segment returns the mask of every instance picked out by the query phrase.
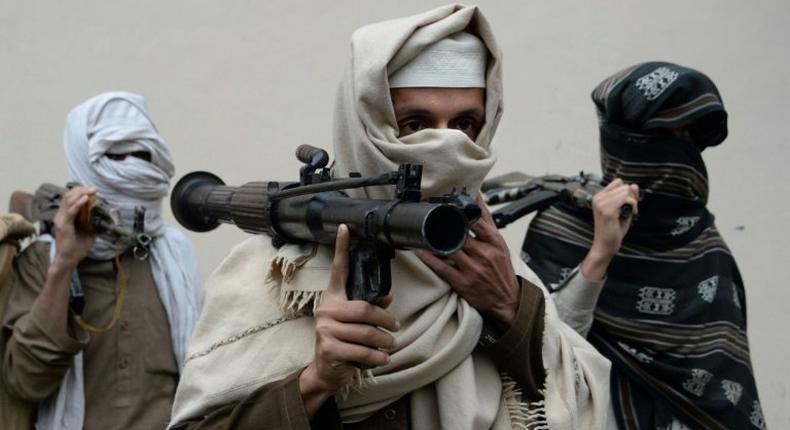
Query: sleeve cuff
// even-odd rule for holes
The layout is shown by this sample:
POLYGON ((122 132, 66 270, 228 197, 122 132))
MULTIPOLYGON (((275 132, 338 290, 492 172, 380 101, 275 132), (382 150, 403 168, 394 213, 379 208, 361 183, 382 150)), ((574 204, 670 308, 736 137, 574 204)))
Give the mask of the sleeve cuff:
POLYGON ((595 309, 602 289, 607 279, 606 277, 598 281, 592 281, 584 277, 579 267, 574 270, 573 275, 569 278, 564 288, 554 293, 555 301, 563 307, 570 310, 581 311, 585 313, 591 312, 595 309))
POLYGON ((290 424, 290 428, 298 429, 319 428, 329 430, 338 430, 342 429, 341 419, 338 408, 333 396, 328 399, 315 414, 312 419, 308 419, 304 405, 299 385, 299 377, 304 369, 300 369, 282 380, 260 390, 258 394, 263 397, 280 387, 282 391, 282 412, 285 418, 290 424), (312 426, 313 422, 319 426, 312 426))
POLYGON ((299 376, 302 370, 300 370, 293 373, 279 383, 282 387, 284 412, 290 422, 294 424, 294 428, 309 428, 309 425, 307 416, 299 387, 299 376))
POLYGON ((545 299, 543 293, 538 287, 523 279, 519 278, 521 286, 518 311, 513 325, 493 344, 480 348, 492 356, 500 369, 511 375, 519 384, 527 398, 533 401, 538 400, 542 397, 540 391, 545 383, 545 372, 542 359, 542 340, 544 328, 544 319, 545 299))

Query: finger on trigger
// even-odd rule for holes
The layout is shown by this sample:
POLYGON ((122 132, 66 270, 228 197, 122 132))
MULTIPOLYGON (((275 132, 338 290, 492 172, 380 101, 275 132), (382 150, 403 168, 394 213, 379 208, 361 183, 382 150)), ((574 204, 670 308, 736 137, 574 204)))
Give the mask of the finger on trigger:
POLYGON ((348 227, 342 223, 338 228, 336 237, 334 258, 333 256, 332 273, 329 286, 326 292, 332 294, 345 296, 345 286, 348 275, 349 257, 348 249, 349 237, 348 227))

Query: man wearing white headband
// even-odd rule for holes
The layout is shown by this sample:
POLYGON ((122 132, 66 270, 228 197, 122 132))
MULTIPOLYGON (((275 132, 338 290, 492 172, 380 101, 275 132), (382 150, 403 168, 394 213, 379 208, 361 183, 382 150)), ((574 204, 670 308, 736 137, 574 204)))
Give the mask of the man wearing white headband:
MULTIPOLYGON (((335 247, 286 245, 276 250, 268 237, 254 237, 235 248, 207 282, 206 299, 174 405, 172 428, 223 428, 246 429, 262 425, 274 429, 434 429, 603 428, 608 406, 609 362, 561 321, 540 282, 508 249, 485 207, 482 220, 472 226, 473 235, 463 249, 445 261, 425 252, 398 251, 392 263, 392 294, 374 304, 346 299, 345 282, 348 272, 348 228, 340 226, 335 247), (361 371, 350 363, 361 363, 371 370, 361 371)), ((449 5, 422 14, 363 27, 353 34, 350 65, 340 87, 335 118, 335 176, 344 177, 355 170, 366 176, 396 170, 400 163, 423 164, 422 196, 426 198, 443 195, 455 188, 475 193, 496 159, 489 146, 502 113, 501 56, 487 21, 476 7, 449 5)), ((394 191, 381 186, 348 191, 355 197, 394 199, 394 191)))
POLYGON ((77 106, 67 117, 64 142, 70 178, 81 185, 64 194, 54 221, 54 237, 46 234, 24 252, 17 261, 17 278, 3 322, 8 340, 3 360, 3 375, 10 393, 26 401, 37 403, 36 429, 153 429, 166 427, 187 344, 199 312, 201 285, 195 254, 187 239, 177 230, 162 223, 161 212, 162 199, 167 195, 174 167, 169 149, 154 126, 143 98, 130 92, 103 93, 77 106), (103 235, 95 236, 75 229, 75 216, 96 195, 117 213, 121 228, 132 230, 136 221, 135 208, 145 208, 144 233, 152 237, 147 259, 136 259, 130 246, 103 235), (70 289, 79 284, 84 292, 84 310, 70 305, 70 289))

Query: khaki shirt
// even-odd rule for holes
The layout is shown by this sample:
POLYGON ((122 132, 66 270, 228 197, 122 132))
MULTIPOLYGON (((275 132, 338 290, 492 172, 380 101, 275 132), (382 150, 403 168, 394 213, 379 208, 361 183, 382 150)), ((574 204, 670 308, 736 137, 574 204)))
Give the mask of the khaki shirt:
MULTIPOLYGON (((5 430, 23 430, 30 429, 32 425, 33 404, 21 400, 16 397, 10 395, 5 388, 6 384, 2 379, 2 375, 0 372, 0 422, 5 430)), ((4 315, 13 284, 12 262, 16 255, 17 248, 15 244, 0 242, 0 319, 4 315)), ((5 346, 5 342, 0 338, 0 357, 4 354, 5 346)))
MULTIPOLYGON (((78 326, 70 319, 66 333, 37 304, 37 298, 45 282, 49 263, 49 245, 38 241, 17 258, 15 284, 2 322, 7 341, 2 370, 9 392, 22 399, 37 403, 57 392, 62 379, 72 364, 72 357, 82 350, 84 363, 85 413, 84 429, 162 429, 166 427, 178 380, 178 372, 172 346, 168 320, 156 288, 148 261, 138 261, 128 253, 121 258, 128 277, 128 290, 119 322, 105 333, 90 333, 78 326)), ((119 286, 114 262, 85 259, 79 265, 78 270, 86 301, 83 319, 97 327, 103 327, 110 321, 119 286)))

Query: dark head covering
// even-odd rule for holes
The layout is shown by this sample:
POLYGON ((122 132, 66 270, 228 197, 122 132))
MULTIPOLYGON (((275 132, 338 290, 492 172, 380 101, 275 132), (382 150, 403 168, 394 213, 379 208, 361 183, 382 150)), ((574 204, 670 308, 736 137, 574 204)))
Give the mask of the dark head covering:
POLYGON ((617 73, 600 83, 591 94, 598 111, 601 128, 612 126, 620 127, 633 133, 650 134, 663 130, 683 127, 687 128, 699 148, 718 145, 727 137, 727 115, 720 95, 715 85, 705 74, 693 69, 666 62, 646 62, 629 67, 617 73))
MULTIPOLYGON (((606 183, 617 177, 640 186, 639 218, 633 223, 610 267, 597 304, 588 340, 612 362, 611 387, 615 415, 620 429, 688 428, 695 429, 765 428, 752 370, 746 328, 746 308, 743 282, 735 261, 706 207, 708 192, 707 174, 699 149, 720 143, 726 135, 726 115, 715 87, 706 76, 693 70, 667 63, 650 62, 628 68, 604 80, 592 93, 600 119, 601 162, 606 183), (690 131, 694 142, 667 129, 683 127, 690 131)), ((574 267, 578 266, 590 249, 595 232, 592 211, 559 203, 539 213, 530 224, 522 254, 530 267, 550 289, 561 289, 574 267)))

